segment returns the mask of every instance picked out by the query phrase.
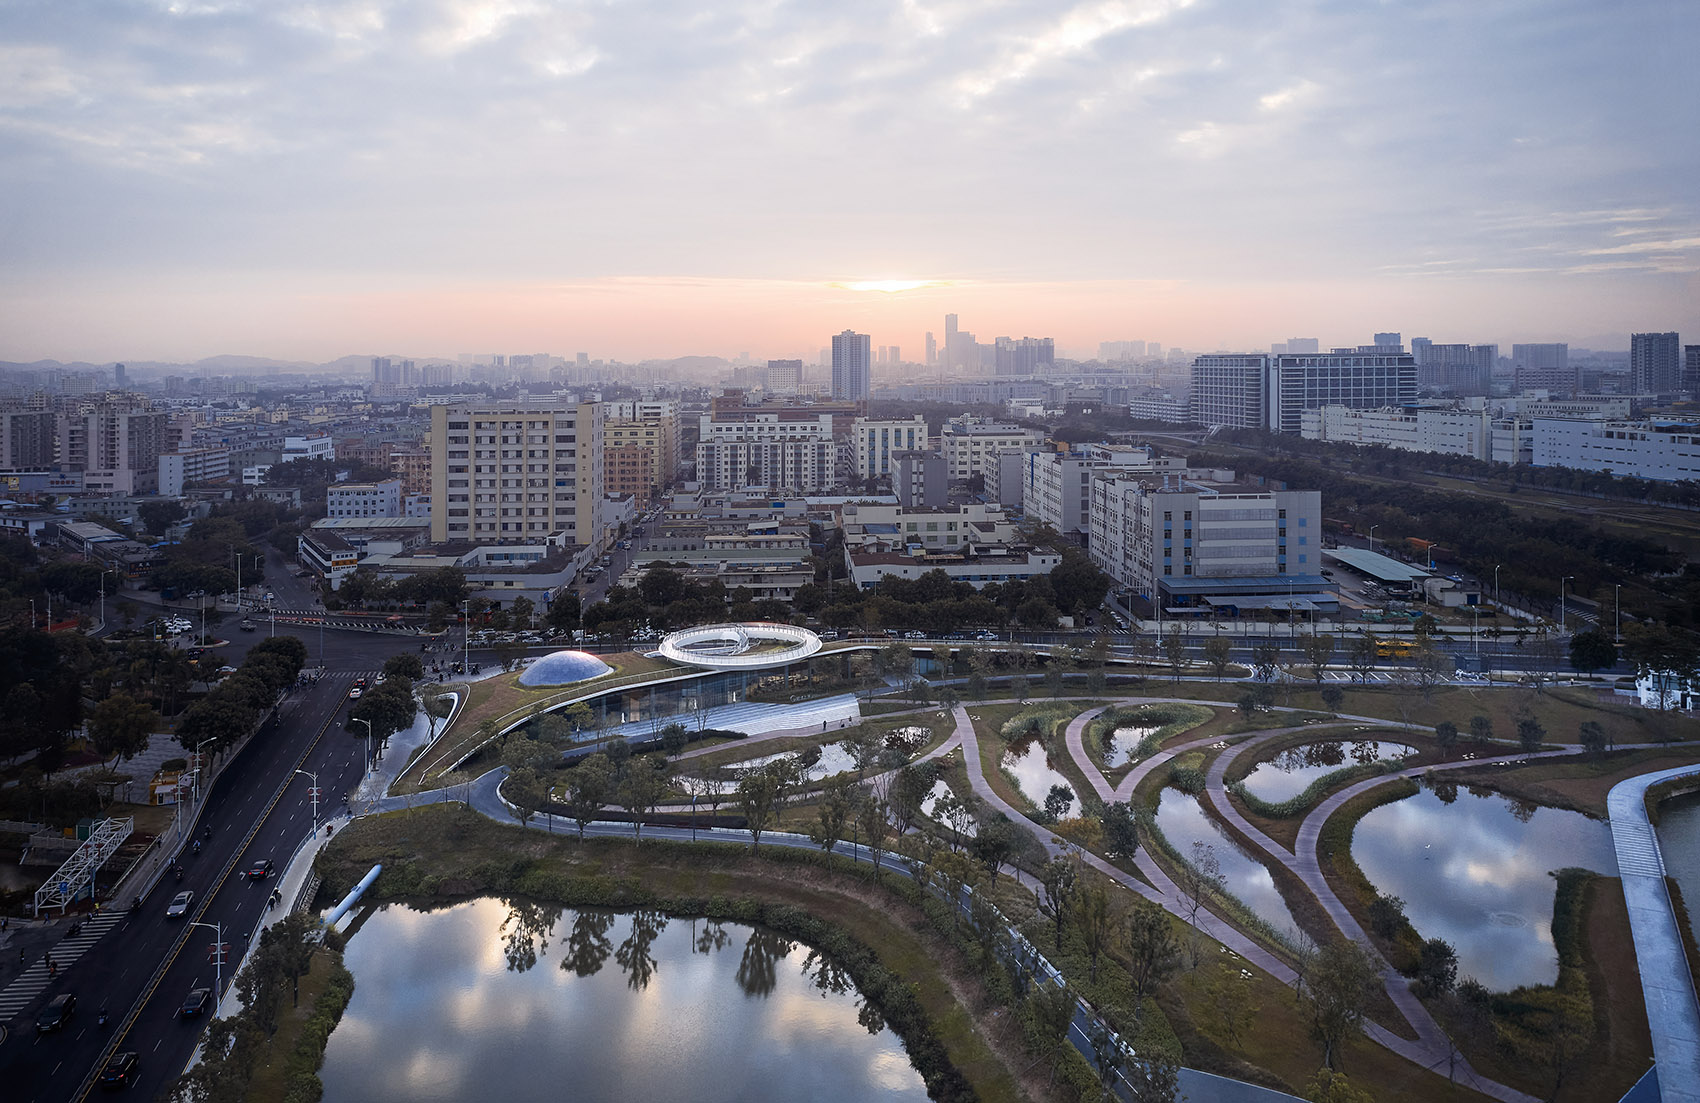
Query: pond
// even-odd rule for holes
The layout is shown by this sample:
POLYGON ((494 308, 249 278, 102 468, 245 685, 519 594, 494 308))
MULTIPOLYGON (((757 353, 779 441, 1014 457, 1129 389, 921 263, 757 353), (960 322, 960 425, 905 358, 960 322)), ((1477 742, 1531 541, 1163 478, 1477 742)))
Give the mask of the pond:
MULTIPOLYGON (((814 784, 840 773, 851 772, 857 769, 847 743, 837 742, 822 745, 819 760, 804 773, 804 784, 814 784)), ((736 791, 743 773, 779 760, 808 752, 792 751, 771 754, 730 764, 723 768, 734 777, 704 780, 702 784, 709 789, 728 795, 736 791)))
POLYGON ((758 928, 642 912, 627 914, 480 899, 429 913, 391 905, 369 916, 349 941, 345 962, 357 980, 353 999, 327 1046, 322 1076, 325 1103, 443 1103, 471 1099, 518 1100, 569 1098, 587 1103, 636 1099, 683 1103, 711 1101, 876 1100, 922 1103, 928 1096, 902 1045, 836 968, 805 947, 758 928))
MULTIPOLYGON (((939 801, 947 796, 953 796, 954 792, 943 778, 935 781, 921 803, 922 812, 928 817, 938 822, 935 810, 939 801)), ((975 822, 970 816, 961 828, 963 836, 974 837, 977 833, 975 822)))
POLYGON ((1661 853, 1668 875, 1676 881, 1687 908, 1691 935, 1700 923, 1700 793, 1691 793, 1666 800, 1659 805, 1660 821, 1657 830, 1661 853))
POLYGON ((1104 754, 1105 765, 1109 769, 1115 769, 1133 764, 1139 760, 1138 750, 1142 741, 1159 730, 1160 725, 1117 727, 1105 737, 1104 754))
MULTIPOLYGON (((1023 795, 1035 805, 1042 808, 1052 786, 1064 785, 1073 793, 1075 789, 1071 781, 1051 764, 1043 741, 1030 737, 1010 746, 1001 757, 1001 766, 1013 779, 1023 795)), ((1079 812, 1079 806, 1077 801, 1072 807, 1072 811, 1079 812)))
POLYGON ((1299 928, 1268 869, 1241 849, 1204 810, 1198 798, 1167 786, 1161 791, 1156 816, 1157 825, 1171 845, 1184 857, 1191 861, 1194 840, 1214 847, 1226 890, 1280 933, 1298 932, 1299 928))
POLYGON ((1255 766, 1243 780, 1248 792, 1264 801, 1278 803, 1299 795, 1315 781, 1338 769, 1417 753, 1415 748, 1398 742, 1371 740, 1328 741, 1287 748, 1255 766))
POLYGON ((1442 937, 1457 951, 1459 980, 1471 975, 1494 992, 1555 982, 1559 967, 1550 929, 1558 869, 1575 866, 1616 877, 1617 872, 1609 825, 1572 811, 1542 807, 1480 789, 1442 785, 1370 811, 1355 827, 1351 853, 1370 882, 1382 893, 1403 899, 1408 919, 1423 938, 1442 937))

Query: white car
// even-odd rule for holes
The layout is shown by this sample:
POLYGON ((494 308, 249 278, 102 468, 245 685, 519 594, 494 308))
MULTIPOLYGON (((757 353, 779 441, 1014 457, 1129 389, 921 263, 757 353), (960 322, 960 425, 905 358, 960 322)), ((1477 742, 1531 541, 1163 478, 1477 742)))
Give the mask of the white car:
POLYGON ((166 913, 167 918, 183 918, 188 912, 195 897, 192 891, 186 890, 176 894, 167 908, 166 913))

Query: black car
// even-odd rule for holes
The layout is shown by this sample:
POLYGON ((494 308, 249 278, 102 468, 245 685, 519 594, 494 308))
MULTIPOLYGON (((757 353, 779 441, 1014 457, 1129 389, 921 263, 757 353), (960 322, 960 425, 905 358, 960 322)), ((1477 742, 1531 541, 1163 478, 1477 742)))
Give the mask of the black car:
POLYGON ((123 1051, 114 1055, 103 1070, 99 1081, 102 1087, 108 1090, 115 1090, 133 1086, 139 1066, 139 1055, 132 1051, 123 1051))
POLYGON ((269 859, 259 859, 252 864, 246 875, 249 880, 265 880, 273 874, 273 862, 269 859))
POLYGON ((207 1012, 211 1004, 211 992, 209 988, 193 988, 188 994, 180 1010, 180 1014, 184 1018, 198 1017, 207 1012))
POLYGON ((37 1017, 36 1024, 39 1033, 46 1033, 60 1030, 65 1027, 75 1011, 76 997, 70 993, 61 993, 50 1000, 37 1017))

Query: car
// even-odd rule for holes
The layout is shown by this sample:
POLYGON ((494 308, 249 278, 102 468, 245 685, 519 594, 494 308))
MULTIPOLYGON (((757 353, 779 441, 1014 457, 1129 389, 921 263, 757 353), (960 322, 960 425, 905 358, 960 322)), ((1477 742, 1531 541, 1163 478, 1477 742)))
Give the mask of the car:
POLYGON ((211 989, 203 987, 190 989, 180 1009, 180 1014, 184 1019, 198 1017, 206 1012, 211 1004, 211 989))
POLYGON ((250 880, 264 880, 273 874, 273 862, 268 858, 263 858, 254 862, 247 872, 246 877, 250 880))
POLYGON ((182 918, 187 914, 193 902, 194 896, 193 891, 185 890, 176 894, 168 906, 166 912, 166 918, 182 918))
POLYGON ((133 1051, 122 1051, 113 1055, 104 1068, 99 1080, 102 1087, 108 1090, 127 1088, 133 1085, 139 1066, 139 1055, 133 1051))
POLYGON ((359 699, 363 694, 363 687, 356 685, 351 687, 348 696, 350 700, 359 699))
POLYGON ((999 636, 995 633, 987 631, 982 631, 974 636, 975 640, 983 642, 995 642, 999 640, 999 636))
POLYGON ((903 638, 910 639, 923 639, 927 638, 927 633, 920 630, 911 630, 903 633, 903 638))
POLYGON ((38 1014, 36 1025, 39 1033, 47 1033, 61 1030, 65 1027, 75 1011, 77 1001, 74 994, 66 992, 53 997, 38 1014))
POLYGON ((251 619, 245 618, 239 622, 239 627, 242 631, 249 632, 255 631, 256 627, 255 623, 251 619))

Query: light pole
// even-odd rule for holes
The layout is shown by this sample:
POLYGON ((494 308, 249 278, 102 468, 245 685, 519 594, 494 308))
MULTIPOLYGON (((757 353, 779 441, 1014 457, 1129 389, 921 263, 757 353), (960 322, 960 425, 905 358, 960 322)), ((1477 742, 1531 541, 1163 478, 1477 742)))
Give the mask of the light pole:
POLYGON ((1499 574, 1501 565, 1496 564, 1494 570, 1494 600, 1496 607, 1500 607, 1499 574))
POLYGON ((470 599, 465 599, 463 603, 463 677, 470 677, 469 648, 469 643, 471 627, 470 616, 470 599))
POLYGON ((1614 584, 1614 642, 1621 643, 1621 615, 1620 596, 1621 584, 1614 584))
POLYGON ((1566 582, 1573 580, 1575 576, 1562 576, 1561 580, 1559 610, 1560 617, 1559 624, 1559 634, 1562 636, 1565 631, 1565 586, 1566 582))
POLYGON ((1375 548, 1374 534, 1379 525, 1372 525, 1369 529, 1368 537, 1370 545, 1369 550, 1373 552, 1375 548))
POLYGON ((293 773, 308 777, 311 784, 309 793, 311 802, 312 814, 312 828, 311 835, 316 836, 318 823, 317 818, 317 808, 319 801, 319 788, 316 773, 297 769, 293 773))
POLYGON ((365 765, 366 769, 370 769, 371 763, 371 748, 373 732, 371 721, 367 719, 356 717, 349 717, 354 722, 365 724, 368 730, 366 749, 366 758, 365 765))
POLYGON ((1474 621, 1472 632, 1472 650, 1473 654, 1479 654, 1479 606, 1474 606, 1472 610, 1474 621))
POLYGON ((201 797, 201 778, 205 768, 202 750, 208 743, 215 742, 213 737, 198 743, 196 747, 196 771, 194 776, 195 784, 195 801, 197 808, 201 797))
POLYGON ((214 1016, 216 1014, 217 1005, 222 996, 222 962, 224 951, 224 944, 222 938, 222 926, 218 923, 210 923, 198 921, 191 921, 188 926, 195 927, 201 927, 214 930, 215 934, 214 956, 215 970, 214 1016))
POLYGON ((106 627, 104 616, 104 602, 105 598, 104 589, 104 580, 106 576, 116 572, 110 569, 102 572, 100 579, 100 629, 103 633, 106 627))

